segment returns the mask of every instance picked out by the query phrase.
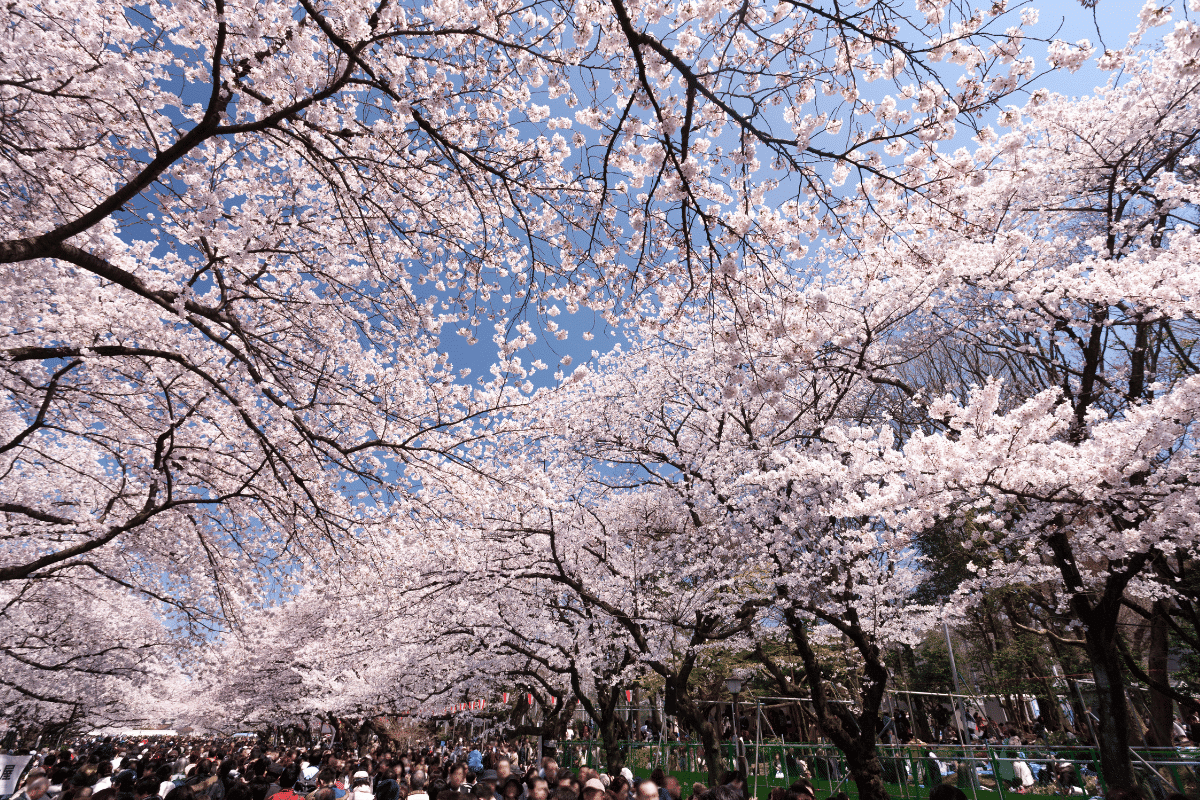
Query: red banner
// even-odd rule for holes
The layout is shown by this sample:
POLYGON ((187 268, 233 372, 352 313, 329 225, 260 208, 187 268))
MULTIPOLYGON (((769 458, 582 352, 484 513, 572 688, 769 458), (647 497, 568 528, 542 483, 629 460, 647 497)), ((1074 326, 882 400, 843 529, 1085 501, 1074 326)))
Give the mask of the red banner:
POLYGON ((470 710, 473 711, 483 709, 486 705, 486 699, 479 699, 446 706, 444 710, 445 714, 450 715, 458 712, 470 710))

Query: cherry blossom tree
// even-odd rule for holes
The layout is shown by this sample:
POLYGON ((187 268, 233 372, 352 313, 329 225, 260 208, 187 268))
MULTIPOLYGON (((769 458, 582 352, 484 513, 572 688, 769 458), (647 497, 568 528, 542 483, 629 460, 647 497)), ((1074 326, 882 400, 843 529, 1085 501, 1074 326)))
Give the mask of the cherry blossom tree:
MULTIPOLYGON (((901 531, 970 519, 981 555, 973 588, 1031 582, 1060 587, 1059 607, 1075 619, 1078 635, 1062 641, 1085 650, 1096 678, 1103 773, 1108 786, 1135 787, 1118 615, 1123 605, 1172 596, 1175 571, 1195 553, 1193 460, 1196 212, 1193 186, 1200 128, 1190 98, 1197 88, 1197 27, 1180 21, 1158 50, 1137 50, 1148 28, 1170 21, 1168 12, 1148 4, 1129 46, 1100 58, 1114 77, 1092 97, 1074 100, 1042 92, 1000 117, 1012 132, 981 131, 974 154, 964 149, 951 159, 961 176, 954 212, 917 203, 878 226, 878 208, 863 214, 862 238, 851 248, 831 241, 828 274, 778 301, 798 311, 770 353, 765 330, 743 337, 766 354, 791 348, 807 363, 823 357, 915 401, 915 422, 902 441, 903 460, 881 447, 875 488, 861 495, 860 513, 901 531), (977 354, 994 372, 977 386, 930 379, 929 358, 947 340, 977 354), (805 319, 812 314, 841 321, 841 339, 813 338, 805 319)), ((760 360, 767 378, 795 366, 793 357, 760 360)))
POLYGON ((0 616, 0 694, 6 724, 33 732, 30 740, 43 731, 126 723, 144 719, 149 706, 139 702, 151 687, 178 668, 179 645, 174 634, 138 595, 95 575, 85 580, 45 580, 13 590, 11 583, 0 590, 0 600, 6 612, 0 616))
POLYGON ((488 537, 497 554, 486 579, 527 594, 523 604, 508 594, 493 626, 496 646, 564 681, 585 712, 595 721, 607 768, 614 773, 624 764, 626 730, 617 713, 625 691, 644 676, 664 681, 666 713, 676 716, 684 726, 699 733, 712 780, 722 774, 718 730, 696 700, 690 681, 706 645, 740 636, 755 616, 753 607, 739 616, 708 612, 703 599, 714 589, 704 581, 680 578, 689 567, 676 559, 670 539, 686 516, 679 507, 663 508, 664 497, 658 491, 598 494, 590 476, 574 471, 582 482, 570 481, 571 468, 560 453, 554 467, 537 472, 534 462, 522 462, 523 477, 513 476, 506 503, 489 502, 486 514, 488 537))
MULTIPOLYGON (((497 574, 545 585, 532 590, 531 602, 559 610, 556 622, 547 622, 534 605, 527 631, 511 630, 548 669, 585 675, 606 663, 605 679, 584 692, 603 698, 613 669, 631 670, 622 653, 665 683, 666 711, 700 734, 712 779, 721 777, 718 733, 689 686, 701 655, 717 643, 751 650, 782 632, 801 659, 823 730, 844 750, 860 792, 876 798, 886 795, 874 738, 888 676, 882 653, 887 644, 913 643, 938 617, 911 597, 924 568, 900 529, 886 526, 877 512, 862 520, 874 486, 899 457, 885 421, 881 432, 862 425, 886 419, 878 384, 833 361, 800 367, 787 347, 776 352, 795 367, 789 374, 757 373, 733 312, 716 319, 711 309, 700 316, 644 327, 642 337, 577 369, 556 389, 542 393, 518 413, 531 417, 506 446, 495 440, 494 466, 484 470, 499 488, 472 488, 497 574), (831 700, 816 645, 843 635, 864 660, 863 693, 854 712, 831 700), (596 662, 597 646, 612 660, 596 662)), ((822 341, 836 337, 840 320, 812 315, 822 341)), ((759 316, 764 330, 775 330, 789 319, 759 316)), ((761 647, 756 650, 769 671, 780 669, 761 647)))
MULTIPOLYGON (((5 546, 0 568, 5 629, 25 628, 23 604, 54 593, 101 597, 115 605, 139 595, 179 646, 236 628, 312 563, 403 564, 389 530, 422 515, 456 517, 422 494, 440 482, 470 484, 487 437, 535 418, 501 413, 529 401, 531 368, 518 354, 538 340, 534 321, 557 341, 570 333, 557 314, 587 308, 610 326, 712 297, 791 285, 816 237, 905 229, 895 217, 917 197, 948 220, 961 213, 963 165, 935 147, 1036 76, 1037 67, 1021 48, 1036 14, 1013 19, 1001 3, 867 2, 846 10, 790 0, 779 2, 430 2, 10 2, 0 32, 0 265, 0 376, 0 500, 5 546), (494 374, 470 385, 450 362, 442 335, 451 330, 473 343, 490 325, 500 353, 494 374)), ((361 672, 353 647, 317 667, 246 650, 252 668, 340 676, 341 700, 375 708, 381 674, 361 672)), ((850 393, 904 392, 886 363, 843 361, 809 391, 850 393)), ((691 607, 687 650, 747 630, 761 596, 749 605, 691 607)), ((341 582, 336 593, 300 595, 288 613, 312 616, 338 598, 347 630, 363 622, 341 582)), ((688 678, 654 646, 635 646, 640 661, 672 674, 683 708, 688 678)), ((1047 64, 1077 67, 1089 47, 1053 42, 1047 64)), ((415 696, 431 699, 457 682, 430 665, 415 696)), ((683 537, 708 537, 716 519, 686 517, 683 537)), ((34 665, 82 664, 70 649, 34 665)), ((370 597, 422 605, 373 588, 370 597)), ((713 484, 735 483, 736 461, 713 484)), ((720 587, 719 571, 709 564, 704 579, 720 587)), ((406 606, 394 624, 414 626, 406 606)), ((471 527, 446 525, 446 538, 471 527)), ((416 626, 399 641, 421 640, 416 626)))

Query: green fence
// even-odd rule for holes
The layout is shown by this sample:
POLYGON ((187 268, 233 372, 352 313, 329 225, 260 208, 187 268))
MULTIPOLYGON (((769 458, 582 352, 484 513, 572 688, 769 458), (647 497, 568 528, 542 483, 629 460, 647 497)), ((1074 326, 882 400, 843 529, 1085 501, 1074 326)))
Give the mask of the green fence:
MULTIPOLYGON (((925 800, 933 786, 945 781, 957 785, 973 800, 1015 800, 1018 794, 1094 797, 1105 793, 1096 750, 1083 747, 946 746, 940 745, 902 746, 879 745, 884 779, 890 795, 898 800, 925 800), (1020 776, 1033 777, 1033 785, 1023 788, 1020 776)), ((806 777, 814 783, 820 800, 842 792, 857 800, 857 792, 840 751, 831 745, 746 742, 744 748, 751 796, 766 800, 772 788, 787 786, 798 777, 806 777)), ((1163 800, 1170 793, 1200 794, 1197 769, 1200 764, 1200 750, 1138 748, 1132 751, 1135 767, 1148 797, 1163 800)), ((681 782, 685 799, 691 794, 692 783, 707 783, 707 768, 701 747, 695 743, 626 742, 626 764, 641 778, 659 766, 681 782)), ((584 765, 603 770, 603 752, 596 741, 559 742, 559 764, 574 770, 584 765)), ((735 758, 732 743, 722 747, 723 767, 734 768, 735 758)))

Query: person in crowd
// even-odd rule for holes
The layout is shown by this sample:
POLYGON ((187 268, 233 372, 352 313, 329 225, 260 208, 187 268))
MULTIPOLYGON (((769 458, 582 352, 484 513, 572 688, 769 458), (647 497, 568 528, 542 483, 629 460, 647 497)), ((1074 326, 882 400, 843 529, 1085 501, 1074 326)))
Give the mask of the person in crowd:
POLYGON ((406 800, 430 800, 429 795, 426 793, 425 788, 427 777, 424 770, 417 768, 409 775, 409 786, 411 791, 406 800))
POLYGON ((302 800, 301 796, 295 791, 295 787, 300 775, 300 770, 298 764, 291 764, 281 774, 277 782, 279 790, 270 796, 275 800, 302 800))
POLYGON ((215 767, 213 761, 207 758, 199 758, 196 763, 192 775, 185 781, 185 785, 190 787, 198 800, 224 800, 224 788, 215 773, 215 767))
POLYGON ((319 770, 316 779, 317 788, 307 796, 306 800, 316 800, 316 793, 322 788, 329 788, 334 792, 336 800, 340 800, 346 793, 336 786, 337 780, 335 769, 327 766, 319 770))
POLYGON ((477 782, 476 787, 484 787, 487 791, 482 795, 488 798, 494 798, 498 797, 497 788, 499 781, 499 776, 497 771, 493 769, 484 769, 477 782))
POLYGON ((636 787, 635 796, 635 800, 659 800, 659 796, 658 787, 653 780, 646 779, 639 782, 636 787))
POLYGON ((548 800, 549 794, 549 785, 547 781, 544 777, 534 777, 528 786, 528 796, 529 800, 548 800))
POLYGON ((134 796, 135 800, 162 800, 162 797, 158 794, 160 787, 160 782, 156 774, 145 774, 134 783, 134 796))
POLYGON ((804 778, 799 778, 790 785, 785 796, 787 800, 815 800, 815 792, 812 782, 804 778))
POLYGON ((467 766, 461 762, 453 765, 450 770, 447 777, 447 787, 453 791, 458 792, 462 791, 462 787, 466 782, 466 778, 467 766))
POLYGON ((14 796, 13 800, 42 800, 47 794, 51 785, 50 779, 43 775, 38 775, 28 780, 22 790, 14 796))
POLYGON ((606 791, 606 788, 601 780, 597 778, 592 778, 587 780, 583 787, 581 800, 602 800, 606 791))
POLYGON ((556 787, 566 788, 574 792, 576 800, 579 798, 581 787, 578 777, 571 770, 560 769, 556 776, 556 787))
POLYGON ((92 785, 93 795, 98 795, 111 787, 112 783, 113 768, 111 761, 106 759, 102 759, 96 765, 96 780, 92 785))
POLYGON ((352 787, 349 800, 374 800, 374 796, 370 786, 371 782, 370 776, 368 772, 364 770, 358 770, 352 774, 352 787))
POLYGON ((499 787, 499 796, 504 800, 520 800, 524 793, 524 784, 515 776, 511 775, 501 783, 499 787))
POLYGON ((730 786, 734 788, 744 800, 748 800, 749 796, 748 791, 748 783, 745 773, 740 770, 734 770, 726 773, 724 781, 724 785, 730 786))

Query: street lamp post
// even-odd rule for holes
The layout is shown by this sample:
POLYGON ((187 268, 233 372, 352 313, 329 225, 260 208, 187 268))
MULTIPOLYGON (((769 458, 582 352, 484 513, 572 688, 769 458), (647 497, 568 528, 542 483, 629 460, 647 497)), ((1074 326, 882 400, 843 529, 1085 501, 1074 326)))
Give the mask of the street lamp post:
POLYGON ((736 678, 731 677, 725 681, 727 690, 733 695, 733 704, 732 708, 733 722, 733 730, 735 749, 735 765, 736 769, 741 769, 743 760, 743 756, 742 747, 739 730, 738 707, 738 699, 742 686, 741 681, 736 678))

